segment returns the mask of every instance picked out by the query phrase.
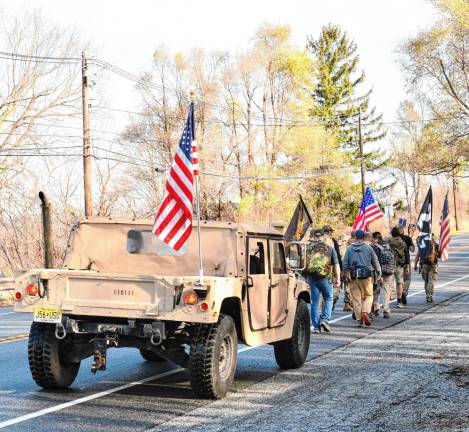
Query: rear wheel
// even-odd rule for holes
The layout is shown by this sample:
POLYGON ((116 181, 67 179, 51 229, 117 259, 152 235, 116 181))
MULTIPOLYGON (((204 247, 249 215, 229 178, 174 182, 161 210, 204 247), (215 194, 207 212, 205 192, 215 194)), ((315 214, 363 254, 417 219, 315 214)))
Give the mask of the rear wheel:
POLYGON ((280 368, 287 369, 299 368, 304 364, 309 350, 310 338, 310 320, 308 307, 303 300, 299 300, 296 311, 293 329, 293 333, 290 339, 285 340, 274 343, 274 350, 276 361, 280 368))
POLYGON ((32 322, 28 344, 28 357, 31 374, 35 382, 40 386, 47 389, 62 389, 66 388, 72 384, 76 377, 80 367, 80 362, 70 362, 65 359, 65 355, 71 347, 70 343, 67 339, 59 340, 55 337, 55 325, 32 322))
POLYGON ((189 367, 191 386, 193 391, 197 397, 209 399, 219 399, 224 397, 227 393, 233 381, 236 369, 237 355, 237 335, 234 320, 228 315, 221 315, 219 320, 216 324, 203 325, 199 325, 192 336, 189 360, 189 367))
POLYGON ((140 349, 140 353, 144 360, 151 362, 164 362, 167 360, 151 350, 140 349))

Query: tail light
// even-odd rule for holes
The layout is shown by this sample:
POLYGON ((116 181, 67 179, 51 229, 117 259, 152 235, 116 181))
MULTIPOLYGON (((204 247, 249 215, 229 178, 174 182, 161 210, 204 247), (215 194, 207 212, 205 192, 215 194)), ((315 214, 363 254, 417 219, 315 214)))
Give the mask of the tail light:
POLYGON ((27 295, 35 296, 38 295, 39 290, 37 286, 38 285, 32 284, 34 283, 29 283, 26 288, 26 291, 27 295))
POLYGON ((193 291, 190 291, 185 294, 184 293, 183 300, 184 304, 189 305, 193 305, 197 304, 198 300, 198 298, 197 294, 193 291))
POLYGON ((23 296, 21 292, 15 292, 15 297, 16 301, 20 301, 21 300, 23 296))

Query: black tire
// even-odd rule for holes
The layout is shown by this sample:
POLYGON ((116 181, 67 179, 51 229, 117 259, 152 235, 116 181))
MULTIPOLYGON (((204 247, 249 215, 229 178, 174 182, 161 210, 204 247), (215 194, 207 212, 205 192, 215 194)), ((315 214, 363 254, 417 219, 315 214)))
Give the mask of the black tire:
POLYGON ((237 348, 238 344, 235 324, 231 316, 221 314, 218 323, 205 325, 203 324, 198 326, 192 335, 189 358, 189 367, 191 386, 194 393, 197 397, 207 399, 221 399, 226 395, 230 388, 233 381, 236 369, 237 355, 237 348))
POLYGON ((59 340, 55 337, 55 325, 32 322, 28 344, 28 356, 30 371, 35 382, 41 387, 48 389, 64 389, 68 387, 72 384, 76 377, 80 367, 80 362, 70 362, 64 360, 63 354, 71 347, 67 339, 59 340))
POLYGON ((140 349, 140 353, 144 360, 151 362, 164 362, 167 360, 153 351, 149 350, 140 349))
POLYGON ((299 300, 296 311, 293 328, 293 333, 290 339, 285 340, 274 343, 274 348, 275 358, 277 363, 281 369, 289 369, 300 368, 305 362, 309 349, 311 329, 310 328, 310 320, 308 307, 303 300, 299 300))

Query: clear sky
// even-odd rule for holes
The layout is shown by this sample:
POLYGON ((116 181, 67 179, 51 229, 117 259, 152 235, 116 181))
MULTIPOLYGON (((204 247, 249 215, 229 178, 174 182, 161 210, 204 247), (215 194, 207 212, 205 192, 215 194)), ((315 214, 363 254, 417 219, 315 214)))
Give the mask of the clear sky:
MULTIPOLYGON (((131 0, 28 0, 24 1, 0 0, 2 10, 20 11, 38 7, 51 19, 63 25, 75 27, 85 40, 89 40, 97 52, 89 53, 133 73, 138 73, 149 66, 155 48, 162 45, 173 51, 184 51, 196 46, 208 49, 218 49, 231 52, 243 51, 257 28, 264 22, 291 25, 294 43, 303 48, 308 34, 317 37, 322 26, 329 23, 337 23, 357 42, 362 66, 366 73, 366 84, 374 88, 373 102, 385 116, 385 121, 392 121, 401 100, 405 98, 404 79, 397 61, 397 44, 435 22, 436 15, 429 0, 287 0, 239 0, 235 1, 211 0, 131 0)), ((108 82, 107 91, 110 105, 132 110, 132 84, 117 78, 108 82)))

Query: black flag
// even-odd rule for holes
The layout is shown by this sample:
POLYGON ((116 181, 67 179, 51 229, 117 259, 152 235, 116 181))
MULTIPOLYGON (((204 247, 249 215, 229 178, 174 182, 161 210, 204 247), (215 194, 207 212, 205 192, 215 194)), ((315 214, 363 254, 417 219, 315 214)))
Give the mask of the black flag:
POLYGON ((284 235, 284 239, 287 241, 296 240, 298 241, 302 239, 306 232, 308 228, 312 223, 312 219, 300 194, 300 200, 297 205, 291 220, 284 235))
POLYGON ((431 237, 432 233, 432 190, 431 185, 424 202, 417 221, 417 228, 419 229, 420 233, 417 240, 417 245, 419 249, 421 258, 425 258, 432 253, 431 237))

